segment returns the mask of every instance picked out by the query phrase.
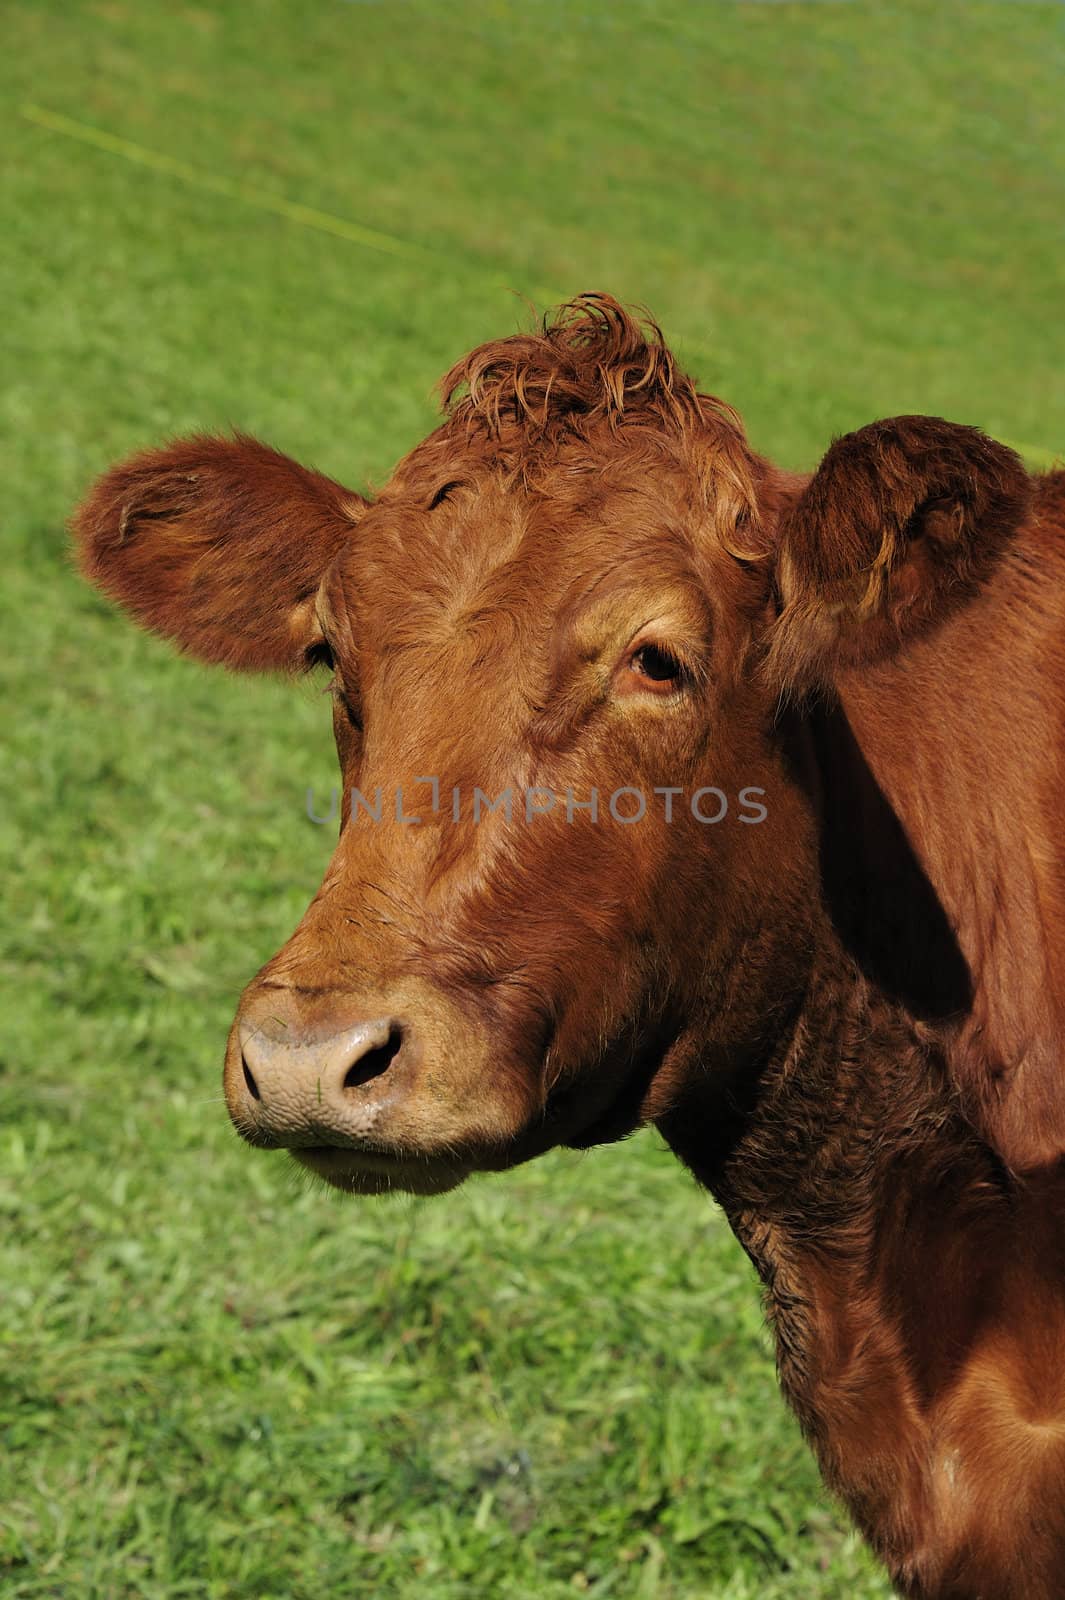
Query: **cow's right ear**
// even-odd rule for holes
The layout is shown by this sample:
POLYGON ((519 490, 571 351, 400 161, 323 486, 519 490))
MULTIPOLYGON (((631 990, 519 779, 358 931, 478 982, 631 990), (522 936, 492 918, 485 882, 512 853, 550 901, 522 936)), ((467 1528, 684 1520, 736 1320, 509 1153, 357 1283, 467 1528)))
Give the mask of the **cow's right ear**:
POLYGON ((337 483, 250 438, 197 436, 137 455, 100 477, 71 521, 84 574, 144 625, 200 659, 244 670, 297 669, 313 657, 322 640, 314 603, 323 575, 345 545, 366 502, 337 483))

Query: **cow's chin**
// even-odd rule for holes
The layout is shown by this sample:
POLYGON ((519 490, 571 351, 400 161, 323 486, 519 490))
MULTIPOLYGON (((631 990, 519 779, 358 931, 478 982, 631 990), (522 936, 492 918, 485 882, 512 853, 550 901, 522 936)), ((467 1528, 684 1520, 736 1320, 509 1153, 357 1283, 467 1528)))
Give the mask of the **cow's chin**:
POLYGON ((289 1152, 298 1164, 333 1187, 350 1194, 368 1196, 400 1192, 426 1196, 444 1193, 460 1185, 473 1169, 437 1158, 403 1158, 366 1154, 348 1148, 312 1147, 293 1150, 289 1152))

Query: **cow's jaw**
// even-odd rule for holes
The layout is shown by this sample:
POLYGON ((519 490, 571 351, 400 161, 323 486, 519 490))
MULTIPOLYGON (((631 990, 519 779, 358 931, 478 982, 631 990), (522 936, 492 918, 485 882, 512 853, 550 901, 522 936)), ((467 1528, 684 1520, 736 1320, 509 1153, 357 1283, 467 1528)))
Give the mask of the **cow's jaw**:
POLYGON ((441 1194, 459 1186, 469 1174, 470 1169, 438 1158, 402 1158, 361 1151, 324 1146, 294 1150, 291 1153, 299 1165, 331 1186, 349 1194, 370 1196, 400 1191, 422 1196, 441 1194))

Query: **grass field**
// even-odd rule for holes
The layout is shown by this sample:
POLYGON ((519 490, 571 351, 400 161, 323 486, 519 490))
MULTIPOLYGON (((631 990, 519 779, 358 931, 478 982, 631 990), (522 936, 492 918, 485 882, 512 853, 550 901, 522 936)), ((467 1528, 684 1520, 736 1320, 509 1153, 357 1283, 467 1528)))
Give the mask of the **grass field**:
POLYGON ((68 567, 63 521, 89 477, 122 452, 182 429, 240 425, 357 486, 379 479, 432 422, 434 378, 472 343, 515 329, 535 302, 597 287, 650 305, 705 384, 741 408, 756 444, 791 466, 812 461, 834 433, 890 412, 924 410, 979 424, 1045 460, 1065 445, 1065 118, 1065 8, 1055 3, 790 3, 510 0, 204 4, 11 0, 4 9, 2 527, 4 929, 0 1117, 0 1596, 125 1597, 613 1597, 617 1600, 871 1600, 890 1591, 833 1507, 778 1397, 753 1276, 718 1215, 653 1136, 582 1157, 564 1153, 434 1202, 347 1202, 304 1186, 284 1161, 239 1147, 220 1103, 220 1054, 237 992, 293 927, 327 860, 331 839, 304 816, 305 789, 334 780, 328 713, 315 687, 238 681, 174 659, 79 585, 68 567))

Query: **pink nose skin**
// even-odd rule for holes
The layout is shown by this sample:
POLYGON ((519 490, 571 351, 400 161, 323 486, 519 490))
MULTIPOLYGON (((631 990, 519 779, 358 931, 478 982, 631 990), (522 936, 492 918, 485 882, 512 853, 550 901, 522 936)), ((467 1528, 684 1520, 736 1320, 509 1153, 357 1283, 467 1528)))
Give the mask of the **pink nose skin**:
POLYGON ((381 1080, 405 1046, 405 1029, 395 1018, 383 1017, 350 1025, 338 1032, 303 1032, 279 1023, 243 1024, 238 1032, 241 1055, 239 1080, 232 1083, 231 1108, 242 1134, 257 1146, 290 1148, 357 1147, 370 1136, 386 1095, 381 1080))

